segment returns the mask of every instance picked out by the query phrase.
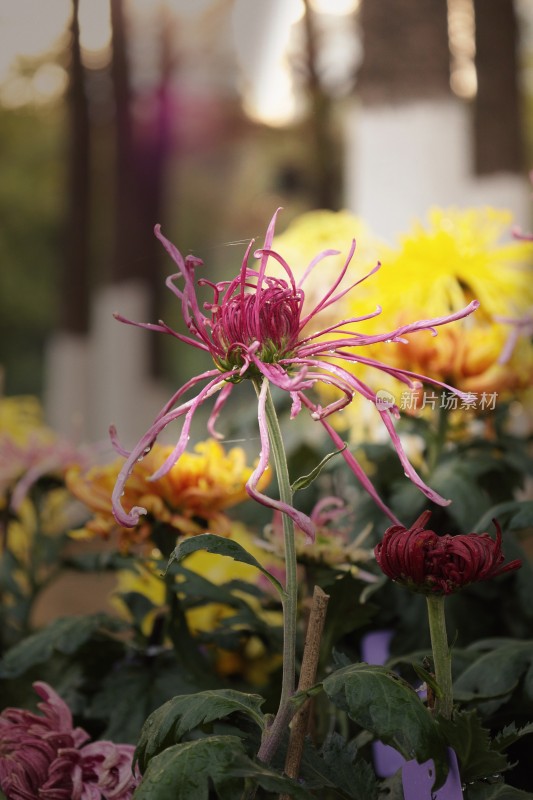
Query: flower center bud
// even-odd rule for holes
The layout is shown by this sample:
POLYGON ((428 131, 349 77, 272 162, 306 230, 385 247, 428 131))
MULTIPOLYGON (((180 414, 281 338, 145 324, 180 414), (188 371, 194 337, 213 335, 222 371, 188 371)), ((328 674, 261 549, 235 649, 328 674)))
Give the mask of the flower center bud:
POLYGON ((264 363, 277 363, 280 359, 289 356, 298 339, 300 315, 302 303, 301 293, 295 292, 282 282, 275 279, 268 279, 269 285, 265 288, 245 293, 239 292, 214 309, 212 320, 212 338, 216 347, 221 354, 216 360, 217 365, 223 372, 243 366, 248 360, 247 356, 251 354, 264 363))

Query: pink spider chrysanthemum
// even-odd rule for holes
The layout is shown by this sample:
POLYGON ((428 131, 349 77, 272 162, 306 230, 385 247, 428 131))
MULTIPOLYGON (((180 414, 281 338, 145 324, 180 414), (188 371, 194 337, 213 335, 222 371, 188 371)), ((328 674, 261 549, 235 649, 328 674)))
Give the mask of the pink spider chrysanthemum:
MULTIPOLYGON (((355 239, 337 277, 312 309, 304 312, 304 284, 310 272, 327 256, 338 255, 338 251, 324 250, 313 260, 298 283, 283 257, 271 249, 278 208, 267 229, 264 246, 253 253, 258 262, 257 267, 249 266, 253 240, 247 248, 240 271, 233 280, 214 283, 204 278, 195 279, 195 271, 203 262, 194 256, 183 257, 176 247, 164 237, 156 225, 155 233, 177 265, 179 271, 167 279, 167 286, 181 302, 183 316, 191 336, 178 333, 161 321, 157 324, 131 322, 116 313, 117 320, 167 334, 211 354, 215 367, 191 379, 175 393, 130 453, 119 445, 114 427, 111 435, 116 447, 126 458, 113 493, 114 514, 121 525, 134 526, 145 509, 136 506, 126 513, 120 499, 126 482, 136 462, 152 445, 162 430, 174 420, 183 417, 182 429, 175 449, 152 477, 155 481, 168 471, 186 449, 193 415, 208 398, 218 394, 208 424, 209 433, 215 436, 214 423, 235 385, 246 378, 253 379, 258 391, 258 417, 261 447, 258 463, 246 486, 249 495, 265 505, 285 512, 312 538, 314 526, 309 518, 286 503, 270 498, 258 490, 258 485, 269 464, 270 448, 267 426, 267 398, 269 383, 290 394, 292 402, 291 418, 296 417, 305 405, 313 419, 321 423, 337 446, 344 447, 343 442, 328 420, 330 415, 346 406, 358 393, 374 404, 386 427, 407 475, 431 500, 441 504, 448 502, 427 486, 413 468, 404 452, 393 422, 400 414, 397 406, 380 404, 374 391, 342 364, 357 362, 394 376, 411 388, 417 388, 425 380, 454 391, 468 403, 468 396, 446 385, 358 354, 355 349, 381 341, 402 342, 405 334, 423 330, 436 334, 435 327, 465 317, 478 307, 476 300, 458 312, 434 319, 417 321, 379 335, 365 336, 353 329, 354 324, 381 313, 380 307, 369 314, 342 320, 316 331, 316 317, 331 307, 379 268, 379 264, 369 273, 346 287, 341 287, 355 250, 355 239), (323 408, 307 394, 319 381, 340 390, 340 397, 323 408), (200 305, 197 293, 198 287, 209 287, 213 294, 211 302, 200 305), (203 381, 205 386, 191 399, 184 401, 185 394, 203 381), (278 276, 266 274, 269 259, 277 262, 278 276), (184 283, 181 289, 176 284, 177 279, 184 283)), ((342 455, 357 478, 391 520, 397 523, 397 519, 381 500, 367 475, 349 450, 344 448, 342 455)))

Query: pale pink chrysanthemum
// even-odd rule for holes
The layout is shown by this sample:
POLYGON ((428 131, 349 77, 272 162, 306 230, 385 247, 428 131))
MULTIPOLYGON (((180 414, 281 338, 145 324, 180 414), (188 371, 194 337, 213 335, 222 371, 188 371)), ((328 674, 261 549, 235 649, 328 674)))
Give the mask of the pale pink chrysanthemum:
POLYGON ((13 511, 17 512, 31 488, 41 479, 46 476, 52 476, 62 480, 69 468, 75 465, 88 467, 98 451, 98 446, 90 448, 75 444, 66 439, 58 437, 46 437, 37 432, 29 435, 24 442, 18 441, 7 433, 0 434, 0 497, 10 495, 10 506, 13 511))
MULTIPOLYGON (((258 416, 261 450, 257 466, 247 483, 248 494, 265 505, 284 512, 312 539, 315 526, 308 517, 295 509, 258 491, 258 483, 269 464, 270 450, 266 419, 267 395, 269 383, 288 393, 292 401, 291 418, 296 417, 305 405, 313 419, 321 423, 337 446, 344 447, 341 438, 329 422, 329 416, 349 404, 357 393, 374 405, 381 417, 408 477, 432 500, 443 505, 448 502, 426 485, 413 468, 404 452, 392 420, 400 415, 397 405, 381 405, 373 390, 342 364, 360 363, 395 377, 413 389, 427 381, 447 388, 469 403, 467 395, 446 385, 409 371, 395 368, 359 353, 359 348, 382 341, 403 342, 406 334, 424 330, 436 335, 436 327, 465 317, 479 306, 477 300, 455 313, 434 319, 423 319, 377 335, 362 335, 353 328, 358 322, 380 314, 380 308, 361 316, 341 320, 316 331, 316 317, 327 309, 329 321, 334 304, 380 268, 379 262, 373 270, 345 288, 341 287, 355 250, 355 239, 337 277, 310 311, 303 312, 306 279, 323 259, 340 253, 327 249, 315 257, 298 283, 284 258, 272 248, 277 211, 267 230, 264 247, 252 253, 258 262, 257 268, 249 265, 253 239, 248 247, 238 274, 232 281, 213 282, 205 278, 196 279, 195 270, 203 265, 201 260, 191 255, 184 258, 174 245, 161 234, 160 227, 156 226, 155 233, 177 265, 179 271, 167 279, 167 286, 180 301, 183 317, 190 335, 178 333, 161 321, 157 324, 133 322, 116 313, 117 320, 167 334, 212 356, 215 367, 189 379, 171 398, 130 453, 121 447, 113 426, 110 433, 117 449, 126 459, 113 492, 114 515, 121 525, 134 526, 145 509, 137 506, 126 512, 121 503, 122 492, 135 463, 151 446, 164 428, 178 418, 183 418, 181 433, 170 456, 151 478, 156 480, 168 471, 186 449, 194 413, 210 398, 218 394, 208 424, 209 432, 216 437, 215 421, 234 387, 245 378, 255 379, 258 386, 258 416), (340 397, 323 408, 308 394, 318 382, 339 389, 340 397), (207 286, 212 293, 211 301, 201 304, 198 290, 207 286), (269 260, 276 262, 277 272, 281 268, 285 277, 268 275, 269 260), (204 381, 204 386, 192 399, 184 400, 185 394, 204 381)), ((398 522, 392 511, 382 502, 367 475, 349 450, 343 449, 343 457, 363 486, 392 521, 398 522)))

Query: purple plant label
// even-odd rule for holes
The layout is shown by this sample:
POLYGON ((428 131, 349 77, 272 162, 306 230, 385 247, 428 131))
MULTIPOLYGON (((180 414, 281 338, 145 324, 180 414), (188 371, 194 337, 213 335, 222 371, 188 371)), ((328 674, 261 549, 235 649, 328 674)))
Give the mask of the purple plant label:
POLYGON ((429 760, 421 764, 414 760, 407 761, 402 768, 402 783, 405 800, 462 800, 463 795, 456 754, 450 747, 448 753, 450 769, 445 784, 435 792, 431 791, 435 775, 433 760, 429 760))
POLYGON ((393 634, 393 630, 378 630, 366 634, 361 641, 361 659, 369 664, 383 666, 389 658, 390 650, 390 644, 393 634))

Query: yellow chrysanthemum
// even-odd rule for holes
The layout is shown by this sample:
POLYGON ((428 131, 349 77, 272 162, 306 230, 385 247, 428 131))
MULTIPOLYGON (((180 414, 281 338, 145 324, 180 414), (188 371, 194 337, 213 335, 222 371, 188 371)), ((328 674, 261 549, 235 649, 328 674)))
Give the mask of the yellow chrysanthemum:
MULTIPOLYGON (((259 637, 244 638, 240 650, 230 651, 217 648, 214 653, 215 669, 222 675, 242 674, 251 684, 258 685, 267 682, 269 673, 279 666, 281 657, 269 655, 259 637)), ((119 571, 118 576, 117 593, 112 601, 122 614, 125 607, 120 598, 121 594, 135 592, 146 595, 156 607, 143 621, 143 632, 148 636, 152 629, 154 618, 165 603, 165 584, 159 572, 151 569, 149 564, 139 562, 135 571, 119 571)), ((196 551, 187 558, 184 566, 218 586, 237 579, 255 585, 260 578, 257 569, 232 559, 203 551, 196 551)), ((234 609, 219 603, 208 603, 186 611, 187 622, 193 635, 200 633, 208 633, 217 629, 223 619, 233 615, 234 609)), ((269 555, 255 543, 253 535, 241 524, 234 522, 231 527, 230 537, 240 544, 261 563, 268 559, 268 569, 279 569, 282 563, 277 557, 269 555)), ((252 595, 244 593, 243 598, 264 621, 272 625, 281 626, 282 621, 281 611, 267 611, 262 608, 259 600, 252 595)))
MULTIPOLYGON (((337 259, 344 259, 353 237, 357 239, 357 248, 345 280, 347 286, 364 276, 379 259, 382 268, 334 305, 337 316, 344 301, 346 318, 370 314, 379 306, 382 310, 379 315, 358 323, 357 330, 366 335, 393 330, 414 319, 438 318, 464 308, 473 299, 479 300, 480 306, 474 314, 452 324, 440 327, 435 338, 427 331, 407 336, 408 343, 383 342, 368 347, 368 356, 396 367, 419 373, 474 394, 478 408, 488 407, 487 396, 507 398, 524 391, 531 385, 533 374, 533 347, 527 337, 520 337, 509 360, 500 359, 509 337, 509 327, 502 319, 519 319, 533 308, 533 284, 531 271, 533 243, 511 239, 512 215, 507 211, 485 208, 462 210, 431 210, 427 225, 417 223, 396 249, 380 244, 365 228, 361 220, 347 212, 311 212, 293 221, 287 231, 274 242, 282 243, 284 253, 298 280, 318 247, 342 250, 337 259)), ((335 424, 351 428, 357 438, 373 437, 378 417, 373 408, 356 397, 342 417, 336 416, 335 424)), ((408 387, 382 372, 377 385, 374 370, 354 362, 353 371, 375 391, 389 392, 399 405, 408 387)), ((322 269, 327 261, 320 263, 309 278, 312 296, 319 296, 324 284, 322 269)), ((411 398, 401 408, 409 411, 422 403, 411 398)), ((320 387, 326 401, 332 402, 334 390, 320 387)))
POLYGON ((415 316, 429 318, 454 312, 464 307, 474 298, 480 301, 480 308, 469 317, 441 328, 435 337, 422 333, 410 336, 407 344, 379 344, 372 348, 374 357, 383 358, 385 348, 388 362, 451 384, 457 388, 478 394, 485 392, 510 393, 530 385, 533 374, 533 347, 525 338, 520 342, 508 363, 500 363, 499 359, 509 334, 508 326, 496 321, 498 317, 520 317, 533 306, 532 243, 509 240, 513 217, 508 212, 487 208, 448 211, 435 209, 430 213, 428 226, 418 224, 402 240, 400 249, 382 253, 383 268, 361 287, 360 300, 368 305, 379 304, 383 310, 380 316, 361 325, 362 332, 371 333, 377 324, 382 331, 384 324, 392 330, 415 316), (509 242, 501 242, 507 236, 509 242))
POLYGON ((108 465, 93 467, 84 473, 78 467, 67 473, 67 485, 71 492, 93 512, 94 516, 77 535, 88 536, 95 534, 107 537, 115 530, 119 530, 122 545, 126 547, 129 543, 142 541, 149 538, 152 520, 165 523, 176 529, 176 533, 192 535, 208 530, 224 535, 229 532, 229 520, 223 511, 247 498, 245 484, 253 469, 247 466, 245 452, 240 448, 233 448, 226 452, 220 443, 213 439, 196 444, 195 453, 185 453, 172 469, 160 479, 152 481, 148 479, 167 458, 173 447, 156 444, 144 458, 136 464, 125 490, 124 502, 129 508, 139 504, 148 510, 148 518, 142 518, 135 529, 119 527, 112 513, 112 491, 123 463, 121 458, 108 465))
MULTIPOLYGON (((314 306, 323 297, 324 287, 329 281, 324 279, 324 270, 328 269, 328 275, 335 274, 340 270, 346 258, 352 239, 356 239, 356 251, 353 264, 361 275, 371 270, 376 264, 383 248, 380 242, 369 230, 364 222, 345 209, 337 212, 319 209, 307 212, 295 218, 282 234, 275 236, 272 249, 279 250, 293 271, 297 280, 301 278, 305 270, 319 252, 326 250, 339 250, 339 256, 329 258, 319 264, 306 281, 306 306, 314 306)), ((336 322, 339 318, 339 305, 332 312, 336 322)), ((321 316, 321 328, 325 318, 321 316)))

